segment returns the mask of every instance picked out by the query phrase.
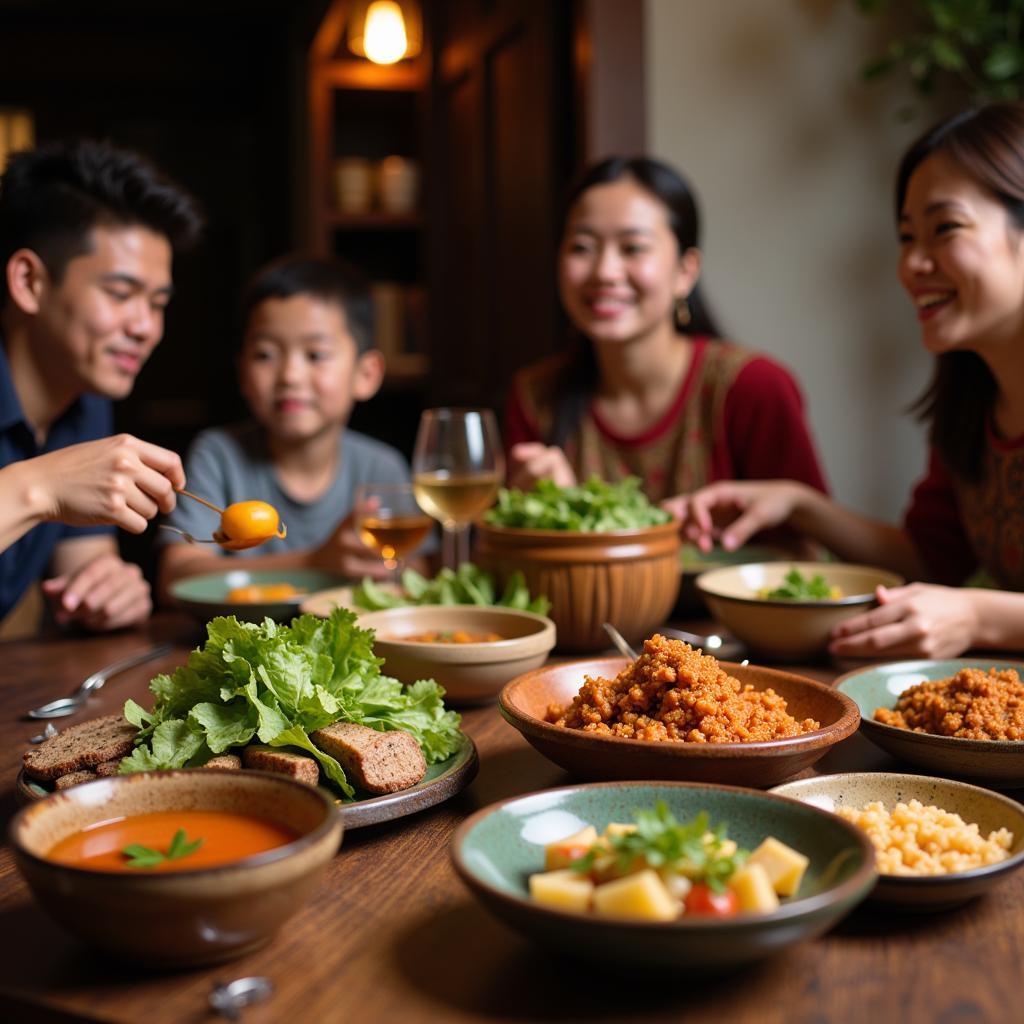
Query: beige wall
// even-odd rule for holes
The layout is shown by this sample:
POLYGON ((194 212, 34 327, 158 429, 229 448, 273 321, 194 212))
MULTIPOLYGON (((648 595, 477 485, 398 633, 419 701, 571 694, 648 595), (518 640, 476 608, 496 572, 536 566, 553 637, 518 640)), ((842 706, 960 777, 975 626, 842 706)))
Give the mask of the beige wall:
POLYGON ((811 423, 835 496, 862 511, 891 519, 899 516, 926 459, 923 428, 901 411, 926 385, 931 361, 920 347, 916 320, 895 278, 896 243, 891 200, 893 171, 903 149, 934 117, 927 109, 907 125, 894 116, 910 95, 900 83, 866 84, 858 79, 861 62, 880 49, 877 26, 856 12, 853 0, 646 0, 648 150, 683 168, 700 195, 704 220, 705 283, 713 309, 730 337, 778 358, 797 374, 806 398, 811 423))

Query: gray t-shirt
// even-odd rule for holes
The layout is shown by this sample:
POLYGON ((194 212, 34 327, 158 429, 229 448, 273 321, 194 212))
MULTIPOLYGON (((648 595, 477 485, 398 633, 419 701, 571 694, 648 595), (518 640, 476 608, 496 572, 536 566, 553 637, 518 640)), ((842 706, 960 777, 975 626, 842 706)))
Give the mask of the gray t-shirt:
MULTIPOLYGON (((407 463, 401 454, 389 445, 348 429, 342 432, 337 473, 324 495, 312 502, 296 501, 281 488, 269 458, 261 427, 248 423, 206 430, 199 434, 190 448, 185 465, 188 489, 221 507, 243 500, 261 500, 275 506, 288 529, 285 540, 274 539, 256 548, 225 554, 260 555, 315 548, 324 542, 352 509, 356 487, 362 483, 405 483, 410 479, 407 463)), ((210 537, 219 524, 219 515, 193 500, 179 496, 175 509, 165 521, 197 537, 210 537)), ((184 543, 183 539, 169 531, 159 531, 159 543, 184 543)))

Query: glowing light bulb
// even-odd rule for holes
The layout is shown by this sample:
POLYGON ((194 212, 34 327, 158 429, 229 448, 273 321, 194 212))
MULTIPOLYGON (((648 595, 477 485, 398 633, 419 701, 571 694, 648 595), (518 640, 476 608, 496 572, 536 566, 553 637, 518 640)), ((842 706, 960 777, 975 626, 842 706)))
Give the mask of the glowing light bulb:
POLYGON ((367 58, 378 64, 393 64, 405 55, 408 43, 405 24, 399 4, 393 0, 375 0, 368 7, 364 31, 363 47, 367 58))

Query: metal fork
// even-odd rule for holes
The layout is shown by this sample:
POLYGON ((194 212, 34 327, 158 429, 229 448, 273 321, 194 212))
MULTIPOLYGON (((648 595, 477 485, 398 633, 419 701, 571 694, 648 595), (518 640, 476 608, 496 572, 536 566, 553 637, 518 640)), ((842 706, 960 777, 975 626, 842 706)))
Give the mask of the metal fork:
POLYGON ((215 538, 205 539, 196 538, 189 533, 181 529, 165 524, 160 524, 159 528, 174 532, 182 536, 187 542, 195 544, 206 543, 219 543, 215 538))
POLYGON ((25 717, 32 719, 45 719, 62 717, 72 714, 85 703, 90 694, 98 691, 110 677, 131 667, 162 656, 173 650, 173 646, 170 642, 156 645, 107 665, 87 677, 71 695, 51 701, 26 713, 25 717))

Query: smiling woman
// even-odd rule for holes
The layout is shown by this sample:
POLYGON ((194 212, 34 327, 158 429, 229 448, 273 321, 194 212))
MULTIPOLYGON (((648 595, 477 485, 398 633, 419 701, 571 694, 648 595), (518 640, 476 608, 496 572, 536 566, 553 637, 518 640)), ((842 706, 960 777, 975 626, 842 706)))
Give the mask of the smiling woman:
POLYGON ((723 340, 701 296, 698 218, 695 197, 685 181, 671 168, 651 159, 614 157, 589 168, 569 192, 559 259, 559 286, 563 305, 576 332, 576 350, 523 371, 515 380, 507 411, 505 437, 509 450, 511 484, 527 489, 538 479, 549 478, 564 487, 595 473, 610 482, 637 475, 649 499, 659 500, 715 480, 764 476, 794 478, 824 490, 824 482, 804 419, 801 396, 789 372, 771 360, 723 340))
POLYGON ((937 356, 934 380, 916 408, 929 425, 932 450, 927 476, 916 488, 902 528, 867 520, 796 484, 773 482, 713 485, 677 505, 677 513, 688 518, 687 533, 706 548, 717 538, 730 550, 758 530, 784 523, 799 529, 847 561, 882 565, 910 579, 933 581, 877 590, 880 607, 840 623, 833 631, 831 652, 851 656, 897 655, 950 658, 971 647, 1024 650, 1024 594, 1008 592, 1024 590, 1024 491, 1019 483, 1024 473, 1024 222, 1024 103, 1000 103, 962 113, 933 127, 911 146, 900 164, 895 188, 900 241, 899 278, 917 311, 923 345, 937 356), (958 588, 980 569, 1004 591, 958 588))

